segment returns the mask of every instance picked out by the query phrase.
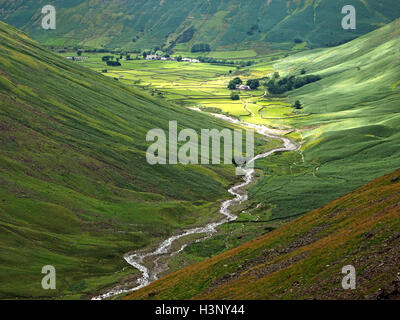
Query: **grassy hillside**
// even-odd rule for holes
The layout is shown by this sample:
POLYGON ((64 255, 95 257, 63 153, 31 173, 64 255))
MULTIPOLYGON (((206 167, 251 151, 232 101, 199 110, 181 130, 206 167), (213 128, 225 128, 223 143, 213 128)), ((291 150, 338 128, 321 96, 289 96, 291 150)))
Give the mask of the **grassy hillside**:
POLYGON ((109 2, 92 0, 52 1, 57 10, 57 30, 46 32, 41 29, 41 8, 49 3, 43 0, 37 1, 18 0, 14 1, 0 0, 0 19, 26 31, 36 39, 49 45, 60 46, 82 46, 120 48, 153 48, 157 46, 174 44, 179 49, 186 51, 195 43, 209 43, 213 48, 248 49, 249 46, 264 51, 265 47, 290 49, 296 46, 294 39, 304 40, 308 46, 318 47, 337 44, 349 40, 373 30, 399 17, 400 5, 397 0, 358 0, 351 2, 357 9, 358 20, 357 31, 345 31, 341 28, 342 6, 350 4, 344 0, 337 1, 323 0, 255 0, 251 1, 235 0, 164 0, 115 1, 109 2))
MULTIPOLYGON (((280 226, 284 221, 321 206, 400 166, 399 130, 400 70, 399 55, 400 25, 398 21, 339 47, 309 51, 285 58, 272 65, 270 57, 261 57, 252 67, 237 69, 225 66, 137 60, 123 63, 122 67, 108 69, 108 78, 79 66, 86 65, 98 71, 105 67, 100 55, 83 63, 73 63, 44 49, 13 28, 0 23, 0 297, 53 297, 76 298, 85 297, 118 281, 134 280, 136 270, 127 267, 121 255, 129 251, 153 245, 180 229, 215 219, 220 199, 225 199, 227 186, 233 182, 234 168, 224 167, 167 166, 150 167, 145 160, 147 130, 154 128, 167 129, 169 120, 178 120, 181 128, 221 128, 225 125, 212 118, 172 104, 168 100, 197 105, 228 113, 250 122, 272 125, 277 129, 295 129, 287 136, 304 142, 300 152, 274 155, 256 162, 258 182, 250 187, 249 201, 236 209, 241 223, 222 226, 219 236, 186 248, 182 253, 186 262, 178 255, 170 264, 173 269, 215 255, 280 226), (264 90, 241 94, 241 101, 231 102, 226 84, 233 77, 260 78, 279 70, 281 76, 297 74, 303 69, 309 74, 320 74, 322 80, 278 97, 264 95, 264 90), (50 263, 57 268, 58 284, 56 293, 41 290, 41 267, 50 263), (298 98, 304 105, 303 111, 294 111, 291 105, 298 98), (155 94, 164 95, 164 99, 153 98, 155 94)), ((223 56, 238 43, 242 46, 235 59, 265 51, 265 44, 277 41, 277 46, 291 48, 294 44, 293 39, 300 36, 311 45, 327 45, 354 37, 355 33, 336 30, 333 25, 339 21, 342 2, 314 1, 295 1, 288 9, 283 1, 217 1, 206 1, 194 4, 189 1, 144 1, 103 3, 79 0, 53 3, 58 7, 58 30, 44 33, 39 27, 41 2, 15 1, 11 4, 0 0, 0 17, 21 27, 47 45, 78 45, 143 48, 176 42, 176 50, 187 50, 196 42, 210 42, 213 48, 224 49, 223 56), (254 17, 265 10, 273 10, 274 14, 261 16, 275 19, 271 30, 259 21, 260 32, 250 35, 243 31, 254 26, 254 17), (304 15, 314 17, 313 24, 304 24, 304 15), (194 36, 186 42, 191 26, 194 36), (300 34, 286 33, 294 27, 300 34), (274 40, 274 32, 282 36, 274 40)), ((361 223, 367 218, 365 209, 353 208, 361 214, 342 218, 340 212, 326 218, 323 210, 317 212, 330 222, 319 233, 317 213, 309 220, 303 220, 305 237, 285 230, 280 239, 277 259, 296 263, 297 257, 290 260, 293 247, 285 250, 287 235, 308 246, 308 238, 317 243, 320 238, 334 247, 326 265, 352 257, 348 251, 347 258, 325 234, 347 231, 359 222, 368 233, 373 226, 361 223)), ((362 0, 357 34, 362 34, 394 18, 398 2, 387 8, 388 2, 362 0)), ((218 277, 228 274, 239 274, 240 264, 219 264, 215 284, 201 282, 206 273, 200 275, 191 291, 185 296, 186 279, 177 290, 174 283, 163 293, 143 291, 161 298, 190 298, 202 294, 205 285, 215 290, 220 284, 218 277)), ((389 211, 381 214, 389 220, 377 245, 378 253, 393 240, 385 240, 390 226, 399 230, 389 211)), ((319 273, 323 265, 296 250, 311 272, 302 283, 319 273)), ((285 297, 290 294, 278 290, 289 287, 285 273, 271 288, 271 297, 285 297)), ((372 285, 356 297, 366 297, 387 280, 372 277, 372 285)), ((362 247, 365 239, 350 237, 345 239, 352 249, 362 247)), ((261 298, 268 286, 264 283, 253 291, 254 297, 261 298)), ((294 297, 311 297, 312 288, 294 297)), ((257 249, 251 259, 257 264, 261 252, 257 249)), ((265 274, 283 266, 276 262, 265 274)), ((368 199, 367 194, 361 189, 362 199, 368 199)), ((337 273, 330 269, 327 279, 337 273)), ((264 142, 259 147, 273 146, 264 142)), ((350 210, 347 202, 342 210, 350 210)), ((355 200, 358 192, 348 198, 355 200)), ((293 248, 304 250, 303 245, 293 248)))
POLYGON ((218 200, 228 198, 227 188, 235 179, 233 166, 184 166, 178 165, 148 166, 145 156, 148 145, 146 135, 149 129, 161 128, 168 132, 168 120, 177 120, 181 128, 221 128, 225 124, 215 119, 154 98, 149 94, 128 87, 115 80, 81 67, 44 49, 25 35, 10 26, 0 23, 0 262, 0 298, 43 297, 48 296, 77 298, 132 275, 137 270, 127 267, 122 257, 124 253, 156 243, 182 228, 204 223, 217 218, 218 200), (57 291, 45 291, 41 289, 41 270, 44 265, 54 265, 57 270, 57 291))
MULTIPOLYGON (((282 210, 295 213, 313 206, 319 206, 333 200, 378 177, 400 166, 400 115, 399 111, 400 99, 400 65, 399 61, 400 35, 400 19, 391 24, 339 47, 310 51, 285 58, 274 65, 275 70, 280 72, 282 76, 297 74, 304 68, 308 74, 317 74, 322 76, 322 80, 287 93, 289 103, 299 99, 305 108, 299 113, 303 117, 291 119, 283 119, 281 123, 290 125, 297 129, 304 139, 302 150, 305 164, 292 167, 294 175, 284 174, 281 168, 266 170, 268 175, 274 172, 281 176, 265 184, 260 194, 272 194, 269 200, 282 210), (298 200, 288 203, 291 198, 298 200)), ((271 111, 268 107, 262 110, 265 118, 271 111)), ((276 210, 274 216, 280 216, 280 211, 276 210)))
POLYGON ((126 299, 291 299, 392 299, 399 298, 400 281, 399 276, 400 253, 398 249, 400 245, 400 170, 394 173, 378 179, 361 188, 266 235, 225 253, 177 272, 159 280, 148 287, 129 295, 126 299), (345 265, 354 265, 357 273, 357 289, 348 291, 342 289, 341 283, 344 276, 341 272, 345 265))
MULTIPOLYGON (((399 20, 390 24, 363 37, 336 48, 314 50, 281 59, 274 64, 267 56, 260 57, 258 64, 237 70, 229 66, 141 60, 123 61, 121 67, 109 68, 106 75, 119 78, 121 82, 134 86, 136 81, 141 80, 139 86, 162 94, 168 100, 177 101, 215 112, 219 110, 249 122, 266 125, 291 132, 287 136, 303 144, 299 152, 277 154, 256 162, 258 178, 257 183, 251 186, 249 192, 249 201, 236 208, 240 223, 222 226, 219 234, 211 239, 187 247, 181 255, 172 259, 170 267, 174 270, 233 248, 281 225, 291 219, 328 203, 352 191, 370 181, 400 167, 399 127, 398 107, 400 103, 399 64, 397 58, 399 54, 399 20), (282 77, 289 75, 299 75, 303 68, 307 74, 318 74, 322 76, 322 80, 281 96, 264 95, 264 86, 254 91, 240 93, 240 101, 230 101, 227 85, 232 78, 239 76, 244 80, 270 76, 276 71, 280 71, 282 77), (298 98, 303 104, 304 110, 294 110, 292 105, 298 98)), ((104 69, 106 65, 101 60, 101 54, 94 54, 82 63, 97 71, 104 69)))
MULTIPOLYGON (((120 81, 132 86, 140 79, 139 87, 147 87, 163 94, 166 99, 183 102, 214 111, 219 109, 244 121, 292 131, 288 136, 302 143, 301 152, 274 156, 257 161, 256 165, 261 176, 259 183, 250 188, 250 203, 246 204, 256 218, 260 213, 264 218, 280 218, 304 213, 323 205, 400 166, 399 130, 400 120, 398 110, 400 102, 400 65, 398 61, 400 42, 399 19, 388 25, 351 42, 334 48, 312 50, 283 58, 274 63, 264 56, 255 65, 237 70, 229 66, 141 60, 123 61, 121 67, 108 68, 108 76, 119 77, 120 81), (265 90, 262 86, 257 90, 240 94, 240 101, 231 101, 227 83, 238 75, 244 80, 269 76, 280 71, 281 77, 299 75, 303 68, 307 75, 321 75, 321 80, 280 96, 264 95, 265 90), (298 111, 291 107, 296 100, 300 100, 305 109, 298 111), (253 211, 262 202, 263 209, 253 211)), ((101 60, 101 54, 95 54, 83 63, 99 72, 106 67, 101 60)))

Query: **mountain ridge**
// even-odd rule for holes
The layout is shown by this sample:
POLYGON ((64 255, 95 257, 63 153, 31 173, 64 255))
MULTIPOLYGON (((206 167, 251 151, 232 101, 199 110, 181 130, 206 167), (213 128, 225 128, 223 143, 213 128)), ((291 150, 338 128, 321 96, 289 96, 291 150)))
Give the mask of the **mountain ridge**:
POLYGON ((397 18, 400 14, 400 4, 396 1, 384 1, 354 0, 353 4, 357 11, 358 22, 356 30, 343 30, 341 26, 342 15, 341 8, 349 3, 345 1, 309 0, 294 1, 276 0, 269 1, 261 0, 246 1, 238 0, 209 0, 205 1, 183 0, 153 0, 125 1, 119 0, 112 3, 76 0, 67 4, 63 1, 52 1, 57 10, 57 30, 45 31, 41 29, 41 8, 48 3, 43 0, 32 2, 22 0, 12 1, 0 0, 0 19, 26 31, 34 38, 47 45, 60 47, 65 46, 79 46, 133 49, 150 49, 156 46, 175 47, 179 50, 189 51, 192 45, 199 43, 209 43, 213 49, 238 49, 252 47, 290 49, 295 45, 294 40, 305 41, 309 47, 330 46, 353 39, 397 18))

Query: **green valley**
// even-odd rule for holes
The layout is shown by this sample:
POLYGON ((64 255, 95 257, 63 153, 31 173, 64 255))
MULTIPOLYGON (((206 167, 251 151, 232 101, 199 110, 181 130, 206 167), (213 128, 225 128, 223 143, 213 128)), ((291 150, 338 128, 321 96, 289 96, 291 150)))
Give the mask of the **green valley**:
MULTIPOLYGON (((130 88, 116 81, 76 65, 44 49, 15 29, 0 22, 0 128, 1 132, 0 211, 1 242, 0 249, 0 298, 15 297, 23 298, 38 297, 79 298, 135 274, 137 270, 127 267, 122 257, 126 252, 148 246, 187 226, 202 225, 207 221, 218 219, 218 201, 229 197, 225 189, 236 180, 233 166, 150 166, 146 161, 146 151, 149 145, 146 141, 146 131, 155 128, 167 129, 169 120, 178 120, 180 126, 198 129, 206 127, 225 128, 227 123, 154 98, 149 94, 134 88, 130 88), (58 288, 56 292, 43 292, 40 282, 42 265, 53 264, 58 268, 58 288)), ((265 140, 260 141, 259 146, 265 148, 265 140)))
MULTIPOLYGON (((381 29, 339 47, 309 51, 271 62, 269 56, 261 57, 253 66, 237 69, 235 65, 229 66, 169 61, 153 61, 143 60, 123 61, 121 67, 109 67, 104 75, 115 78, 128 85, 141 88, 166 100, 201 109, 206 112, 214 112, 234 116, 245 122, 266 125, 302 143, 301 152, 289 160, 288 155, 271 157, 267 160, 260 160, 259 168, 269 178, 260 194, 269 194, 269 200, 274 199, 275 213, 285 208, 285 215, 300 213, 299 209, 304 212, 330 201, 399 166, 398 132, 396 128, 399 120, 397 107, 400 97, 398 84, 399 64, 397 58, 399 51, 399 19, 381 29), (261 86, 256 90, 239 92, 240 101, 230 100, 230 92, 226 87, 233 77, 242 77, 244 81, 255 78, 272 78, 277 71, 281 78, 292 75, 301 76, 302 69, 308 75, 320 75, 323 79, 282 95, 268 94, 267 89, 261 86), (301 209, 295 204, 301 194, 313 194, 309 199, 302 199, 301 209), (304 108, 298 111, 292 107, 296 99, 302 102, 304 108), (363 174, 346 179, 358 171, 363 174), (372 59, 379 52, 379 59, 372 59), (328 176, 336 178, 329 182, 328 176), (285 186, 284 194, 279 191, 285 186), (388 71, 385 66, 391 66, 388 71)), ((107 68, 101 60, 101 54, 89 55, 83 64, 99 72, 107 68)), ((262 196, 255 201, 263 201, 262 196)), ((253 191, 259 189, 258 184, 253 191)))
POLYGON ((63 1, 55 0, 57 27, 54 31, 41 29, 41 9, 48 1, 0 1, 0 299, 277 299, 398 299, 399 232, 400 102, 400 2, 356 0, 357 29, 342 30, 342 9, 347 1, 313 0, 213 0, 63 1), (217 145, 219 164, 148 163, 149 146, 157 140, 160 146, 154 153, 169 159, 176 143, 181 158, 194 150, 208 152, 217 145), (255 130, 254 155, 249 156, 235 144, 226 146, 234 129, 255 130), (340 285, 342 266, 356 265, 361 289, 343 292, 340 285), (42 268, 48 264, 57 270, 57 289, 42 289, 42 268), (200 135, 215 128, 220 141, 199 148, 200 135), (244 176, 238 176, 242 161, 253 168, 244 168, 244 176), (154 131, 165 133, 164 145, 161 137, 148 135, 154 131), (172 122, 179 126, 175 135, 170 131, 172 122), (222 164, 226 153, 231 163, 222 164))
MULTIPOLYGON (((269 56, 262 57, 252 66, 238 69, 234 66, 226 66, 168 61, 151 61, 143 60, 123 61, 121 67, 108 68, 106 75, 115 78, 130 86, 139 87, 167 100, 210 112, 233 116, 245 122, 265 125, 301 144, 300 151, 288 154, 277 154, 257 162, 258 182, 249 188, 250 198, 249 202, 235 209, 241 223, 221 227, 222 234, 211 239, 188 247, 183 251, 183 255, 174 259, 170 267, 174 269, 222 252, 276 227, 296 216, 321 206, 400 166, 399 132, 396 128, 399 124, 398 106, 400 101, 400 92, 397 85, 400 66, 397 59, 399 52, 399 19, 391 24, 347 44, 331 49, 320 49, 297 54, 272 62, 269 56), (279 72, 281 78, 292 75, 301 76, 302 70, 309 74, 321 75, 322 80, 289 92, 285 95, 270 95, 262 85, 258 90, 239 92, 240 101, 231 101, 227 84, 233 77, 241 77, 245 80, 255 78, 273 77, 275 72, 279 72), (299 110, 293 109, 293 103, 299 99, 305 108, 299 110), (262 224, 251 224, 256 220, 272 221, 262 224), (379 59, 371 59, 377 52, 381 53, 379 59), (389 72, 385 66, 391 66, 389 72)), ((100 54, 90 55, 83 64, 99 72, 105 68, 100 54)))

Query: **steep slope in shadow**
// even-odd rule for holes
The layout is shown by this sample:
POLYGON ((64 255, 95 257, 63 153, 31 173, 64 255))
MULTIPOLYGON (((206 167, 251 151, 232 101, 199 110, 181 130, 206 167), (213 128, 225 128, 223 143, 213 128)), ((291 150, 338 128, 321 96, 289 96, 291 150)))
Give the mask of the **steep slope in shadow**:
POLYGON ((295 41, 303 41, 311 47, 332 46, 357 37, 373 30, 399 17, 400 3, 395 0, 378 1, 374 0, 353 0, 351 4, 357 9, 357 30, 343 30, 341 24, 343 17, 342 8, 349 3, 344 0, 333 1, 329 0, 308 1, 268 0, 220 0, 206 1, 184 0, 177 1, 143 0, 130 1, 122 0, 115 0, 111 2, 103 2, 94 0, 52 1, 57 11, 57 29, 45 33, 41 28, 41 8, 48 3, 44 1, 9 0, 0 0, 0 19, 26 31, 32 36, 43 43, 56 46, 83 46, 115 48, 139 48, 146 49, 155 47, 175 45, 180 49, 190 50, 193 44, 208 43, 214 48, 229 49, 247 48, 251 46, 274 49, 279 48, 292 49, 295 45, 295 41))
POLYGON ((394 173, 380 178, 337 200, 322 208, 316 210, 260 238, 256 239, 237 248, 172 274, 129 296, 125 299, 394 299, 400 297, 400 276, 399 272, 400 256, 400 169, 394 173), (352 265, 356 270, 356 290, 343 290, 342 285, 342 267, 352 265))
POLYGON ((377 30, 343 45, 334 48, 313 50, 290 56, 281 60, 274 65, 275 70, 280 72, 282 78, 293 75, 298 76, 304 68, 306 75, 320 75, 323 79, 307 85, 299 89, 286 92, 290 103, 300 100, 304 107, 298 114, 305 117, 286 121, 297 129, 304 139, 302 150, 305 162, 298 159, 293 167, 294 174, 282 174, 280 168, 264 170, 265 174, 272 177, 256 196, 255 203, 267 200, 275 206, 272 216, 274 218, 310 211, 344 195, 372 180, 400 167, 400 115, 399 111, 400 99, 400 62, 399 58, 400 38, 400 19, 377 30))
POLYGON ((146 160, 146 151, 150 144, 145 141, 149 129, 160 128, 168 132, 169 120, 177 120, 180 128, 192 128, 199 132, 201 127, 221 129, 227 125, 223 122, 152 97, 146 93, 126 86, 71 62, 44 49, 21 32, 0 22, 0 279, 0 297, 23 297, 68 296, 76 298, 129 276, 135 269, 127 268, 122 256, 127 252, 157 243, 184 227, 196 225, 218 218, 218 200, 229 196, 226 190, 235 178, 233 166, 185 166, 178 165, 150 166, 146 160), (56 291, 45 291, 41 289, 42 268, 46 265, 55 265, 58 274, 56 291))

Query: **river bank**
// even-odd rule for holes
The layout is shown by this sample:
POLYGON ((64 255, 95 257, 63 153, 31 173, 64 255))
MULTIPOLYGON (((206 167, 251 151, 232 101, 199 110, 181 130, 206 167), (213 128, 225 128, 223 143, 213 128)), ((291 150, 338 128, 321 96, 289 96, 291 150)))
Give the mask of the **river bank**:
MULTIPOLYGON (((148 252, 144 251, 143 252, 127 253, 124 257, 127 263, 140 271, 142 275, 137 281, 137 284, 131 288, 127 288, 120 286, 114 288, 102 295, 93 298, 93 300, 100 300, 139 290, 147 286, 158 279, 159 275, 168 269, 168 266, 159 263, 160 259, 166 255, 173 256, 179 253, 187 247, 191 242, 181 245, 177 248, 173 248, 173 244, 178 240, 193 235, 203 235, 200 239, 195 240, 195 242, 203 241, 217 233, 217 228, 222 225, 236 220, 237 216, 233 214, 231 209, 236 205, 248 200, 248 194, 246 189, 254 180, 255 169, 243 167, 243 182, 230 188, 228 191, 235 198, 227 200, 222 203, 219 212, 224 218, 218 222, 214 222, 202 227, 193 228, 173 236, 167 239, 158 246, 156 250, 148 252), (152 267, 147 267, 152 264, 152 267)), ((265 158, 277 152, 287 152, 297 150, 298 146, 289 139, 282 136, 283 132, 279 132, 277 136, 277 130, 263 126, 239 121, 240 120, 219 114, 210 114, 213 116, 234 124, 239 124, 244 127, 249 128, 266 137, 282 141, 283 146, 258 155, 247 162, 247 166, 259 159, 265 158)), ((201 112, 201 110, 192 108, 193 110, 201 112)))

